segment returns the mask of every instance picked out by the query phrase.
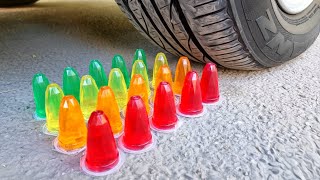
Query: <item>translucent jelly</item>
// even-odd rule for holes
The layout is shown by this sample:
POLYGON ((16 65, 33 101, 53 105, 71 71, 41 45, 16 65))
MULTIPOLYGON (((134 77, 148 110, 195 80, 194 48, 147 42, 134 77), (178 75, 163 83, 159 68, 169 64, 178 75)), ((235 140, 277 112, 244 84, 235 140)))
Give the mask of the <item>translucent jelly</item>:
POLYGON ((117 134, 121 133, 123 129, 123 125, 120 117, 119 108, 114 94, 111 88, 107 86, 103 86, 102 88, 101 86, 99 93, 98 92, 98 97, 97 110, 102 110, 107 117, 108 117, 112 130, 113 134, 117 134))
POLYGON ((95 81, 98 88, 99 90, 101 86, 107 86, 108 84, 108 80, 106 76, 105 71, 100 61, 98 60, 93 60, 90 62, 89 69, 89 75, 91 75, 95 81))
POLYGON ((181 101, 179 106, 179 110, 182 114, 189 115, 194 115, 201 114, 203 111, 202 99, 201 95, 200 80, 197 73, 195 71, 191 71, 187 73, 184 83, 183 90, 182 88, 181 101))
POLYGON ((37 74, 35 74, 32 81, 33 92, 34 96, 34 100, 36 108, 35 113, 36 118, 46 118, 45 105, 45 94, 48 84, 49 86, 49 81, 47 77, 43 74, 39 73, 37 74))
POLYGON ((174 83, 173 88, 174 93, 178 95, 181 95, 182 90, 184 83, 185 78, 187 73, 192 70, 189 59, 187 57, 183 56, 182 58, 181 56, 178 62, 176 67, 174 83))
POLYGON ((136 60, 141 60, 143 61, 145 65, 147 70, 148 70, 148 67, 146 55, 144 50, 142 49, 136 49, 134 56, 132 65, 134 64, 136 60))
POLYGON ((77 100, 72 96, 68 95, 63 97, 60 107, 59 120, 59 125, 58 146, 61 148, 66 151, 71 151, 85 147, 86 143, 87 135, 87 129, 84 118, 77 100))
POLYGON ((78 73, 74 68, 70 67, 66 67, 64 70, 63 75, 63 90, 65 95, 73 95, 80 103, 80 78, 78 73))
POLYGON ((157 88, 161 81, 162 82, 168 82, 171 87, 172 87, 173 84, 171 71, 168 65, 164 65, 160 67, 157 73, 155 83, 156 81, 155 88, 156 90, 157 88))
POLYGON ((147 87, 148 97, 151 95, 150 87, 149 82, 149 80, 146 67, 142 60, 137 60, 133 65, 132 70, 131 77, 132 79, 135 74, 138 74, 142 76, 145 82, 147 87))
POLYGON ((162 65, 168 65, 167 59, 165 54, 161 52, 157 54, 154 62, 153 72, 152 87, 155 87, 155 83, 156 75, 159 69, 162 65))
POLYGON ((152 135, 150 129, 149 120, 147 112, 143 101, 140 96, 132 96, 129 101, 127 106, 126 113, 125 124, 125 128, 123 136, 123 142, 122 142, 125 148, 133 150, 139 150, 143 149, 147 146, 152 143, 152 135))
POLYGON ((98 93, 98 89, 94 79, 89 75, 86 75, 82 77, 80 87, 80 103, 83 114, 85 119, 88 120, 89 116, 90 118, 91 111, 92 113, 96 109, 98 93))
POLYGON ((144 102, 148 115, 150 111, 149 101, 148 100, 147 85, 145 81, 141 75, 140 74, 136 74, 132 77, 130 87, 128 93, 128 99, 133 96, 140 96, 144 102))
POLYGON ((122 74, 123 74, 127 89, 129 88, 130 84, 130 77, 127 69, 125 60, 124 59, 121 55, 115 55, 112 60, 112 68, 119 68, 121 70, 122 74))
POLYGON ((204 68, 202 73, 201 84, 200 82, 202 98, 202 102, 207 103, 214 103, 218 101, 220 96, 219 93, 219 89, 218 74, 217 69, 215 64, 211 63, 207 63, 204 68))
POLYGON ((87 169, 94 172, 100 172, 104 171, 109 170, 116 166, 119 161, 119 154, 108 119, 106 115, 101 111, 93 111, 88 122, 88 127, 87 146, 85 156, 85 164, 87 169))
POLYGON ((123 110, 127 103, 128 94, 124 78, 122 73, 120 69, 118 68, 114 68, 110 71, 109 76, 109 86, 113 91, 119 107, 120 111, 123 110))
POLYGON ((167 129, 171 129, 175 128, 176 124, 177 124, 178 120, 176 113, 176 109, 175 104, 174 95, 170 85, 168 82, 160 82, 159 85, 157 89, 154 105, 154 111, 152 121, 153 126, 157 128, 158 129, 162 129, 166 130, 167 129))
POLYGON ((52 134, 57 134, 59 130, 59 112, 61 101, 64 95, 63 91, 62 90, 59 85, 55 84, 50 84, 47 88, 45 96, 46 112, 46 127, 48 132, 52 134))

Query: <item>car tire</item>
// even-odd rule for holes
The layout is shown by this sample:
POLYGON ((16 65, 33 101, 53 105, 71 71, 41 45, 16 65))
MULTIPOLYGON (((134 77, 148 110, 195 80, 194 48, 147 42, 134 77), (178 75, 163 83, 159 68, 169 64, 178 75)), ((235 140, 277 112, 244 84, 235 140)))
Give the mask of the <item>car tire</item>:
POLYGON ((184 55, 195 61, 204 62, 214 62, 227 68, 247 70, 255 70, 262 69, 279 65, 296 57, 305 51, 315 40, 319 34, 320 24, 320 0, 315 0, 308 8, 296 15, 287 14, 281 9, 276 0, 266 0, 262 1, 252 0, 129 0, 116 0, 117 3, 133 24, 142 34, 152 42, 167 51, 175 55, 180 56, 184 55))

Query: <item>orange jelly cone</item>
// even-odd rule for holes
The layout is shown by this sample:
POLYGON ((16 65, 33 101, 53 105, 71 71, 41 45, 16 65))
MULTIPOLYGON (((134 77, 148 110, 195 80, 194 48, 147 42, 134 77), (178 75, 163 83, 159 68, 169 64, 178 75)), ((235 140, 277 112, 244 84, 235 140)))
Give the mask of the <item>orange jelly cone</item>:
POLYGON ((128 99, 133 96, 140 96, 142 99, 144 103, 148 114, 150 113, 150 107, 148 103, 148 96, 147 85, 145 81, 141 75, 140 74, 136 74, 134 75, 133 75, 131 80, 130 87, 128 93, 128 99))
POLYGON ((69 96, 64 96, 61 102, 60 108, 59 119, 59 133, 57 138, 53 142, 55 150, 61 153, 70 155, 79 153, 84 150, 86 145, 87 131, 86 124, 78 102, 74 96, 67 95, 69 96))
POLYGON ((103 86, 102 88, 101 86, 99 93, 98 92, 98 97, 97 110, 99 110, 103 111, 106 116, 108 117, 114 136, 117 137, 122 134, 123 130, 123 125, 122 121, 120 117, 119 108, 114 94, 112 90, 109 86, 103 86))
POLYGON ((160 67, 157 73, 155 83, 156 81, 155 88, 156 90, 157 88, 161 81, 162 82, 168 82, 171 87, 172 87, 173 84, 171 71, 168 65, 164 65, 160 67))
POLYGON ((184 83, 185 78, 187 73, 192 70, 189 59, 187 57, 183 56, 182 58, 181 56, 177 64, 175 74, 175 78, 173 88, 174 93, 177 95, 181 95, 182 90, 184 83))
POLYGON ((154 95, 151 100, 152 104, 153 103, 156 95, 156 91, 158 86, 161 82, 168 82, 171 88, 173 84, 171 71, 168 65, 161 65, 156 75, 155 84, 155 88, 154 95))

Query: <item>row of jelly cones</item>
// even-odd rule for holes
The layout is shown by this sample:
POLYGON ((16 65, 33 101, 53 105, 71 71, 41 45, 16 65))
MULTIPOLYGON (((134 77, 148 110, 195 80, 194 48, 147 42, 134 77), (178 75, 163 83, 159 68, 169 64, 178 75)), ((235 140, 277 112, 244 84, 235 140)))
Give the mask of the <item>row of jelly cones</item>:
MULTIPOLYGON (((201 82, 196 72, 190 71, 183 69, 185 74, 184 83, 182 91, 181 102, 177 109, 181 115, 190 116, 198 116, 203 114, 202 100, 205 103, 211 103, 217 101, 219 98, 218 83, 216 68, 214 64, 207 64, 204 69, 201 82)), ((155 110, 151 123, 151 127, 156 130, 165 131, 177 127, 177 122, 175 107, 174 98, 170 85, 172 85, 169 76, 163 76, 160 74, 167 74, 171 70, 165 65, 160 66, 156 77, 155 84, 160 84, 157 89, 154 98, 150 98, 154 103, 155 110), (158 93, 158 91, 162 92, 164 93, 158 93), (173 103, 171 103, 170 98, 173 103)), ((69 98, 71 102, 69 104, 75 104, 78 102, 71 96, 67 96, 63 97, 63 92, 56 85, 52 86, 49 85, 46 92, 46 102, 48 101, 46 108, 47 114, 47 124, 46 128, 49 130, 51 120, 54 120, 51 115, 58 114, 59 124, 66 125, 65 120, 69 119, 72 120, 72 114, 75 114, 74 111, 65 111, 68 112, 74 112, 66 116, 62 109, 68 107, 68 101, 64 100, 69 98), (57 106, 59 98, 63 100, 60 106, 60 113, 52 109, 57 109, 53 105, 57 106), (49 98, 50 94, 58 98, 49 98)), ((101 109, 109 118, 112 130, 114 134, 117 134, 113 127, 118 127, 119 134, 123 128, 121 121, 114 119, 118 119, 116 113, 119 117, 119 110, 112 107, 117 107, 116 97, 114 95, 111 88, 106 86, 100 87, 97 109, 101 109), (119 125, 113 125, 116 121, 119 125)), ((143 76, 134 74, 132 79, 129 91, 129 97, 134 97, 138 96, 146 109, 145 111, 148 112, 148 99, 149 95, 145 95, 148 91, 146 84, 143 76)), ((89 76, 84 76, 81 81, 83 94, 80 87, 80 102, 84 102, 88 106, 82 106, 82 109, 87 109, 85 107, 90 107, 90 100, 95 99, 94 96, 81 101, 82 97, 89 97, 95 84, 95 79, 89 76)), ((61 148, 57 148, 58 151, 66 153, 75 153, 83 149, 68 149, 69 145, 65 146, 59 146, 58 142, 61 142, 57 140, 55 142, 56 147, 63 147, 61 148)), ((96 105, 96 101, 92 101, 91 109, 95 111, 96 105)), ((186 58, 180 58, 177 69, 178 69, 180 62, 184 62, 186 58)), ((79 113, 81 110, 79 107, 78 113, 77 117, 81 120, 79 113)), ((63 134, 67 132, 59 132, 59 137, 64 135, 63 134)), ((126 113, 131 114, 128 106, 126 113)), ((138 61, 133 65, 137 64, 144 65, 138 61)), ((88 110, 88 118, 92 111, 88 110)), ((60 128, 60 131, 67 128, 60 128)), ((135 109, 132 113, 137 113, 135 109)), ((126 136, 131 138, 136 136, 126 136)), ((131 126, 135 126, 134 122, 131 126)), ((125 128, 129 126, 130 125, 126 125, 125 128)))
MULTIPOLYGON (((64 71, 63 76, 63 92, 57 84, 52 85, 55 92, 62 92, 66 95, 73 95, 80 103, 84 112, 85 118, 88 119, 88 117, 95 106, 89 104, 95 104, 95 100, 99 89, 108 84, 114 91, 120 110, 123 110, 128 100, 128 94, 127 90, 130 86, 130 80, 124 59, 119 55, 115 55, 112 61, 112 69, 109 75, 109 82, 101 63, 97 60, 90 61, 89 72, 90 76, 83 76, 80 84, 80 78, 77 71, 71 67, 67 67, 64 71)), ((191 71, 191 66, 187 57, 181 57, 178 62, 175 73, 175 80, 173 83, 171 72, 167 62, 166 56, 162 53, 158 53, 155 59, 153 70, 153 76, 150 87, 152 87, 162 81, 168 82, 173 88, 173 90, 176 95, 180 95, 181 93, 185 77, 187 72, 191 71)), ((47 87, 49 85, 49 81, 44 74, 36 74, 33 79, 33 89, 36 108, 35 115, 35 119, 45 119, 46 115, 46 101, 45 99, 47 87)), ((149 78, 147 72, 147 68, 145 54, 142 49, 137 49, 134 58, 131 76, 132 79, 137 73, 141 75, 147 86, 148 97, 150 97, 149 78)), ((134 83, 141 83, 138 77, 134 83)), ((217 87, 218 90, 218 82, 213 82, 217 87)), ((217 89, 216 96, 218 97, 219 93, 217 89)), ((56 104, 54 109, 58 109, 56 104)), ((155 98, 151 98, 152 101, 155 98)))
MULTIPOLYGON (((80 97, 80 103, 83 115, 86 120, 89 118, 91 112, 95 110, 98 103, 98 109, 102 109, 106 110, 109 105, 113 107, 110 113, 105 112, 116 119, 121 119, 115 116, 115 114, 120 111, 124 111, 129 97, 134 95, 138 95, 144 100, 148 114, 152 115, 153 108, 148 105, 149 101, 152 106, 155 98, 155 93, 150 98, 150 89, 148 85, 148 76, 143 76, 134 70, 141 69, 145 72, 145 67, 143 61, 137 60, 134 64, 129 91, 127 91, 120 69, 114 68, 112 69, 109 76, 109 86, 113 91, 111 96, 115 96, 116 103, 107 98, 97 98, 109 93, 105 91, 107 87, 100 82, 101 86, 99 92, 96 81, 103 79, 104 70, 100 62, 94 59, 90 64, 90 74, 94 74, 95 80, 91 75, 86 75, 81 78, 81 83, 77 72, 72 67, 67 67, 64 72, 63 85, 64 92, 57 84, 48 84, 45 93, 45 111, 47 115, 47 123, 43 130, 48 134, 57 134, 59 127, 59 106, 64 93, 75 96, 78 101, 80 97), (138 66, 144 68, 137 68, 138 66), (109 102, 107 104, 103 102, 109 102)), ((155 64, 159 66, 158 72, 154 81, 156 85, 163 81, 168 82, 173 89, 176 89, 176 95, 180 95, 177 91, 182 92, 182 87, 180 88, 181 81, 178 79, 185 78, 191 68, 189 60, 185 57, 180 58, 176 69, 176 80, 173 84, 170 69, 166 64, 161 66, 159 65, 163 56, 158 54, 155 64)), ((210 103, 217 101, 219 98, 218 77, 216 68, 214 64, 210 63, 205 66, 201 84, 202 97, 199 102, 210 103)), ((38 89, 48 83, 47 78, 42 74, 36 74, 33 83, 38 89)), ((192 112, 188 112, 188 106, 181 106, 180 110, 189 116, 199 116, 198 111, 192 112)), ((191 73, 191 80, 199 79, 198 75, 195 73, 191 73)), ((119 134, 121 127, 114 130, 115 134, 119 134)), ((197 105, 196 101, 187 99, 192 102, 191 105, 197 105)), ((42 93, 35 91, 35 100, 37 100, 36 96, 42 93)), ((186 99, 182 98, 183 105, 186 99)), ((199 94, 199 92, 195 91, 193 92, 199 94)), ((191 85, 195 85, 194 81, 191 85)), ((196 89, 198 87, 192 87, 196 89)))
MULTIPOLYGON (((40 73, 34 76, 32 83, 36 108, 34 116, 36 120, 43 120, 46 118, 45 103, 45 94, 48 84, 49 86, 49 80, 44 74, 40 73)), ((80 78, 78 73, 75 69, 71 67, 67 67, 64 71, 63 76, 63 91, 65 95, 73 95, 80 103, 80 78)), ((103 86, 108 85, 108 79, 105 73, 105 71, 101 63, 97 60, 92 60, 89 66, 89 75, 93 77, 98 88, 103 86)), ((128 88, 130 84, 130 79, 126 65, 125 61, 121 55, 115 55, 112 60, 112 69, 118 69, 113 73, 117 81, 117 76, 120 76, 119 71, 121 72, 121 77, 123 77, 125 83, 125 87, 128 88)), ((134 55, 133 64, 138 60, 144 62, 146 69, 148 69, 146 57, 145 53, 143 49, 137 49, 134 55)), ((162 53, 158 53, 161 55, 162 53)), ((123 86, 123 84, 120 85, 123 86)))
MULTIPOLYGON (((81 110, 73 96, 65 96, 62 101, 60 108, 61 115, 60 118, 60 129, 59 136, 54 141, 54 146, 57 151, 62 153, 69 154, 79 153, 86 148, 86 151, 80 161, 81 168, 86 174, 97 176, 103 176, 114 172, 118 170, 124 162, 125 156, 122 152, 117 149, 109 118, 105 115, 103 111, 98 110, 91 113, 88 123, 87 142, 83 141, 86 135, 86 130, 83 116, 81 119, 81 110), (68 149, 80 144, 78 140, 82 140, 82 147, 76 146, 76 149, 68 149), (75 119, 72 119, 68 113, 77 118, 80 122, 75 119), (73 137, 69 135, 74 135, 73 137)), ((151 119, 149 118, 144 101, 140 96, 132 96, 129 101, 126 108, 125 123, 125 127, 124 134, 119 137, 118 144, 119 148, 128 153, 141 153, 151 150, 155 145, 156 140, 150 130, 150 127, 157 131, 165 131, 174 129, 178 127, 178 118, 177 118, 173 92, 168 82, 161 82, 157 88, 154 106, 155 111, 151 119)), ((185 113, 201 113, 203 110, 201 98, 200 82, 196 72, 191 71, 187 73, 180 104, 176 110, 180 111, 184 110, 183 99, 191 99, 196 101, 195 106, 190 106, 185 113), (192 88, 196 93, 190 93, 192 88), (194 83, 196 86, 189 86, 194 83)), ((210 66, 212 64, 207 64, 206 67, 210 66)))

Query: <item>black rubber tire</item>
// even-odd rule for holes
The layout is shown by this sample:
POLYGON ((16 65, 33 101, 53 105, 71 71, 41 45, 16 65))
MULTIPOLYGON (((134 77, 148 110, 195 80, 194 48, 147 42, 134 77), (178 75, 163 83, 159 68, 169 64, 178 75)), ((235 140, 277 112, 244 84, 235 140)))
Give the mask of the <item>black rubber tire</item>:
POLYGON ((15 6, 28 5, 32 4, 38 1, 39 0, 0 0, 0 7, 6 7, 15 6))
POLYGON ((283 12, 278 6, 275 0, 265 0, 261 1, 253 0, 115 0, 121 9, 137 29, 152 42, 173 54, 179 56, 184 55, 195 61, 206 62, 211 61, 226 67, 235 69, 254 70, 276 66, 294 58, 306 50, 315 40, 319 34, 320 10, 320 0, 316 0, 304 11, 296 15, 289 15, 283 12))

